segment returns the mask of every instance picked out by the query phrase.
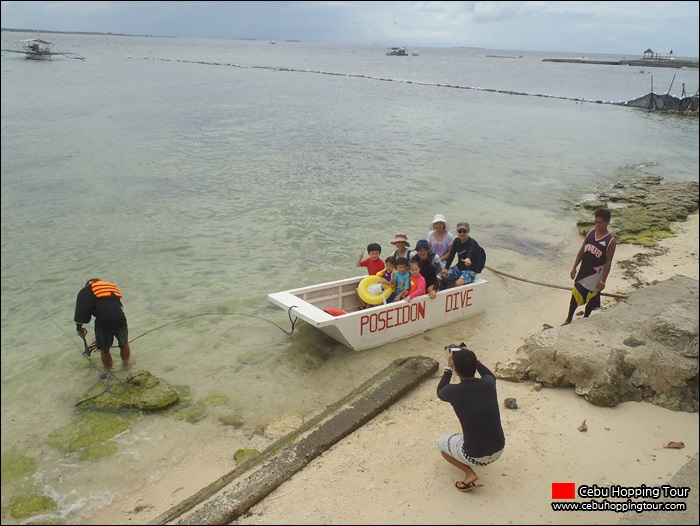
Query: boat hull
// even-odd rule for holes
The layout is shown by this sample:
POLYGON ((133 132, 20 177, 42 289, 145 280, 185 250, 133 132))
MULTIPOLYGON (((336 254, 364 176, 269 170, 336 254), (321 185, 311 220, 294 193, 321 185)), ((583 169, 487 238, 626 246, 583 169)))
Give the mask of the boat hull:
POLYGON ((25 53, 26 58, 30 60, 52 60, 52 54, 40 53, 34 53, 29 52, 25 53))
POLYGON ((451 323, 483 312, 487 305, 488 281, 479 278, 473 283, 440 291, 433 300, 427 295, 420 296, 409 302, 403 301, 375 306, 362 310, 356 310, 360 304, 355 290, 364 276, 268 294, 268 300, 354 350, 364 350, 417 335, 430 329, 451 323), (324 309, 339 309, 347 313, 337 316, 327 313, 324 309))

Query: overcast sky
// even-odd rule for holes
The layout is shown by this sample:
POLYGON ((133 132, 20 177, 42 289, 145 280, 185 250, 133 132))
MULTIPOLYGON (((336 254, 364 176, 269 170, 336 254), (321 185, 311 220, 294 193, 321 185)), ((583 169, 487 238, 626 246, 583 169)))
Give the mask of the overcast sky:
POLYGON ((2 28, 26 28, 68 32, 75 31, 222 39, 297 40, 315 42, 418 47, 478 47, 500 50, 518 50, 639 55, 646 49, 672 49, 677 57, 698 57, 699 1, 604 1, 582 2, 544 1, 471 1, 437 2, 423 1, 387 2, 303 1, 273 2, 105 1, 2 1, 2 28))

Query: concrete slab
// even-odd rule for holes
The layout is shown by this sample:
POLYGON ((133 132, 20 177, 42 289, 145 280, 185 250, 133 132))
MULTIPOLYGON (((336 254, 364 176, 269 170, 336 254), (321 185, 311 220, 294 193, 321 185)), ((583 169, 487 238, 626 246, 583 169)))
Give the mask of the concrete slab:
POLYGON ((382 371, 298 429, 275 442, 258 456, 250 459, 194 495, 154 519, 148 524, 227 524, 234 520, 263 499, 293 475, 333 445, 379 414, 428 377, 432 376, 439 366, 438 361, 422 356, 416 356, 395 361, 382 371))

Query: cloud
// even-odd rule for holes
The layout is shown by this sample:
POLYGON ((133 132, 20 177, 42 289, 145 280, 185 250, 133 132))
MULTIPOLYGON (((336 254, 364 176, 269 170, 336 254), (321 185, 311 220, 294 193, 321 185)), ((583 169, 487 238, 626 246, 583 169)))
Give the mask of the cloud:
POLYGON ((481 1, 431 2, 424 1, 372 2, 323 1, 257 2, 155 2, 151 1, 137 2, 30 2, 2 1, 2 22, 4 27, 65 31, 158 35, 191 38, 243 38, 314 41, 334 43, 448 47, 458 46, 497 49, 622 54, 639 54, 648 47, 673 48, 677 56, 698 56, 698 2, 687 1, 655 2, 634 2, 601 1, 595 2, 519 1, 505 2, 481 1))

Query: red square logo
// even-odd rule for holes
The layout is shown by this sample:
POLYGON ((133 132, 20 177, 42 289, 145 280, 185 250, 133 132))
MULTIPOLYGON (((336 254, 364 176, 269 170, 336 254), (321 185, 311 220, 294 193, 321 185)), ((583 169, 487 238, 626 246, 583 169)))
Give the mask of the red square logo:
POLYGON ((575 499, 576 494, 575 483, 569 482, 558 482, 556 483, 552 483, 552 499, 575 499))

